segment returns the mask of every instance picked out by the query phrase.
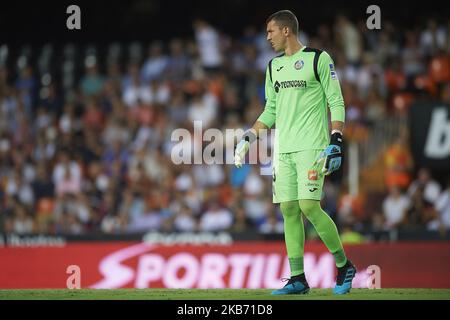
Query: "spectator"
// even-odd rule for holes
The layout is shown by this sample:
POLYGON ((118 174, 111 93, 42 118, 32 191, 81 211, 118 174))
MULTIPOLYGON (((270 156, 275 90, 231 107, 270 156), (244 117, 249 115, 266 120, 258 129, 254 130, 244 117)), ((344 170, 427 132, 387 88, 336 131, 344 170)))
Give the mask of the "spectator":
POLYGON ((192 210, 192 209, 185 205, 183 205, 180 210, 179 212, 175 213, 174 223, 174 227, 176 231, 185 232, 194 232, 198 230, 198 222, 192 210))
POLYGON ((367 104, 364 110, 365 115, 364 115, 367 120, 369 124, 373 125, 380 121, 382 121, 387 117, 386 112, 387 114, 386 106, 385 102, 383 98, 377 90, 369 90, 367 100, 367 104))
POLYGON ((54 190, 54 185, 46 168, 45 165, 40 165, 37 170, 37 176, 33 183, 31 184, 33 191, 34 197, 37 201, 42 198, 53 198, 55 193, 54 190))
POLYGON ((57 198, 54 208, 53 217, 55 222, 60 223, 60 227, 64 228, 72 224, 76 225, 80 224, 82 230, 84 230, 87 225, 91 220, 91 208, 87 200, 87 198, 80 194, 76 195, 71 193, 66 193, 57 198), (73 215, 74 219, 68 217, 69 215, 73 215))
POLYGON ((191 123, 195 121, 199 121, 204 129, 209 128, 213 122, 217 117, 218 113, 218 103, 217 98, 208 92, 204 93, 195 95, 192 100, 188 107, 188 118, 191 123))
POLYGON ((209 205, 208 210, 202 214, 200 222, 200 231, 207 231, 211 232, 228 230, 232 225, 233 221, 233 217, 231 212, 225 208, 221 208, 216 201, 212 201, 209 205))
POLYGON ((405 190, 407 189, 411 182, 411 176, 413 161, 411 153, 408 147, 408 141, 407 132, 404 127, 399 136, 395 141, 385 152, 384 160, 385 166, 385 177, 386 185, 389 187, 395 186, 405 190))
POLYGON ((279 234, 283 234, 284 230, 284 225, 283 220, 278 217, 275 213, 276 212, 271 212, 267 217, 263 223, 259 226, 259 231, 264 234, 274 234, 272 233, 279 234))
POLYGON ((411 79, 415 76, 420 74, 424 72, 425 70, 424 62, 421 55, 418 40, 418 34, 414 31, 410 30, 406 32, 406 41, 405 45, 402 50, 403 70, 407 78, 411 79))
POLYGON ((65 234, 69 235, 72 234, 77 235, 81 234, 86 231, 85 230, 82 223, 79 220, 76 215, 71 212, 63 212, 61 219, 57 222, 56 226, 56 230, 58 234, 65 234))
POLYGON ((64 178, 66 173, 66 169, 68 169, 73 177, 79 182, 82 178, 81 169, 78 163, 75 162, 70 156, 68 150, 64 149, 58 153, 58 162, 55 164, 52 175, 52 180, 55 185, 64 178))
POLYGON ((170 53, 169 60, 167 66, 166 74, 167 78, 176 83, 180 82, 187 79, 190 74, 190 60, 185 50, 184 45, 182 40, 177 38, 178 39, 172 39, 169 44, 170 53))
POLYGON ((246 232, 251 230, 253 226, 252 219, 248 218, 243 207, 241 206, 235 206, 232 210, 234 214, 234 221, 232 226, 231 231, 239 233, 246 232))
POLYGON ((444 27, 439 27, 435 20, 431 19, 427 23, 427 27, 421 32, 420 39, 420 46, 422 54, 427 57, 436 53, 440 49, 445 49, 446 44, 447 40, 447 36, 446 31, 444 27))
POLYGON ((364 200, 362 195, 353 195, 348 192, 344 192, 338 201, 338 205, 337 220, 339 225, 345 225, 354 224, 358 221, 361 221, 364 213, 364 200))
POLYGON ((162 225, 163 219, 159 211, 155 210, 149 206, 148 202, 145 202, 143 210, 138 214, 132 217, 130 223, 127 228, 127 232, 139 232, 154 231, 159 229, 162 225))
POLYGON ((81 191, 81 183, 80 179, 79 179, 73 175, 71 171, 69 166, 65 166, 64 169, 64 174, 62 178, 57 181, 56 186, 56 193, 58 196, 62 196, 66 194, 67 193, 76 195, 80 193, 81 191))
POLYGON ((149 85, 146 85, 142 83, 138 75, 134 75, 130 80, 130 84, 126 86, 124 90, 122 99, 125 104, 130 108, 135 107, 140 104, 151 104, 154 99, 154 95, 149 85))
POLYGON ((22 205, 17 205, 15 208, 14 212, 13 225, 13 232, 19 234, 29 234, 33 232, 34 230, 34 224, 33 220, 27 212, 26 208, 22 205))
POLYGON ((418 228, 425 228, 428 223, 433 220, 437 218, 437 213, 434 207, 433 203, 426 199, 425 194, 425 186, 418 186, 412 194, 411 199, 412 204, 407 214, 408 218, 408 226, 418 228))
POLYGON ((357 64, 360 62, 362 50, 362 40, 360 34, 354 25, 343 15, 339 15, 336 20, 337 27, 335 28, 336 32, 337 40, 340 47, 344 52, 346 56, 347 61, 352 64, 357 64))
POLYGON ((116 216, 112 215, 108 215, 104 217, 104 218, 101 222, 101 231, 108 234, 121 234, 125 233, 127 229, 127 225, 129 224, 128 219, 128 215, 126 214, 119 214, 116 216))
POLYGON ((450 179, 447 183, 446 189, 441 193, 436 202, 435 207, 438 213, 438 217, 428 223, 427 228, 430 230, 440 230, 441 234, 445 234, 447 230, 450 230, 450 179))
POLYGON ((205 21, 201 19, 197 19, 193 24, 195 33, 196 40, 200 55, 202 67, 207 71, 217 71, 221 67, 223 59, 220 44, 220 40, 218 32, 209 24, 205 21))
POLYGON ((383 202, 384 228, 388 230, 396 229, 407 223, 407 211, 410 206, 410 202, 409 198, 405 195, 401 193, 400 189, 396 186, 391 186, 390 189, 389 194, 383 202))
POLYGON ((148 52, 148 57, 141 70, 141 78, 144 83, 147 84, 154 80, 161 79, 166 70, 168 66, 169 61, 167 56, 163 52, 163 44, 159 42, 155 42, 150 45, 148 52))
POLYGON ((177 91, 172 95, 171 100, 169 103, 169 117, 172 122, 177 126, 183 126, 183 124, 187 117, 188 113, 187 102, 185 98, 184 93, 180 91, 177 91))
POLYGON ((447 52, 443 51, 444 50, 439 50, 437 54, 434 55, 430 62, 429 67, 429 75, 432 81, 437 84, 442 92, 442 87, 449 83, 450 79, 450 58, 447 52))
POLYGON ((82 92, 86 96, 92 96, 100 92, 103 88, 105 81, 103 76, 99 73, 97 64, 95 60, 91 57, 86 60, 86 75, 82 79, 80 84, 82 92))
POLYGON ((15 87, 19 92, 23 102, 26 114, 25 115, 30 119, 34 114, 33 106, 37 95, 37 88, 38 82, 33 74, 33 69, 30 65, 26 65, 20 70, 20 74, 17 80, 16 79, 15 87))
POLYGON ((11 196, 17 197, 21 204, 31 207, 34 201, 35 201, 33 192, 31 187, 24 179, 21 173, 14 171, 8 178, 6 186, 6 193, 11 196))
POLYGON ((423 199, 428 202, 432 204, 436 201, 440 193, 441 189, 439 183, 432 179, 430 172, 427 168, 422 168, 418 170, 417 179, 412 182, 408 189, 408 193, 411 198, 414 195, 418 189, 422 189, 421 194, 423 191, 423 199))

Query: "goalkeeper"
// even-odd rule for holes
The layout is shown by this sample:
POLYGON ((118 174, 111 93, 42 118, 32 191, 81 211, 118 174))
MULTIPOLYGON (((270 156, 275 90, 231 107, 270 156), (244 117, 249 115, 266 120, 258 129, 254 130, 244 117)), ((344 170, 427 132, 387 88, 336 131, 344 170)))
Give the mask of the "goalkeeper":
POLYGON ((265 85, 266 103, 264 110, 251 129, 247 131, 235 149, 235 165, 240 168, 252 141, 256 140, 261 129, 268 129, 276 125, 276 135, 273 162, 273 203, 279 203, 284 220, 285 242, 292 276, 283 288, 273 291, 272 294, 303 294, 309 292, 309 287, 305 277, 303 259, 305 236, 302 214, 309 220, 328 249, 334 256, 338 272, 334 294, 344 294, 350 291, 356 269, 346 257, 336 226, 333 221, 320 205, 324 177, 339 169, 342 161, 342 135, 345 117, 345 108, 340 86, 332 59, 327 52, 304 46, 298 39, 298 22, 296 17, 291 11, 283 10, 271 15, 267 20, 267 38, 276 52, 284 52, 270 61, 267 68, 265 85), (329 105, 331 117, 331 137, 329 132, 327 106, 329 105))

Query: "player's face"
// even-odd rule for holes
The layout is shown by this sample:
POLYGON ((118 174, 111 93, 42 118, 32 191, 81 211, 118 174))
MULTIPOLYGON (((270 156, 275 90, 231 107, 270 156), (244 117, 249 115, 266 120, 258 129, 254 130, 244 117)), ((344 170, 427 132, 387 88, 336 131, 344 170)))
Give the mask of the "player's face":
POLYGON ((276 24, 275 20, 271 20, 267 25, 267 40, 268 40, 275 51, 283 51, 285 48, 286 38, 282 31, 282 28, 276 24))

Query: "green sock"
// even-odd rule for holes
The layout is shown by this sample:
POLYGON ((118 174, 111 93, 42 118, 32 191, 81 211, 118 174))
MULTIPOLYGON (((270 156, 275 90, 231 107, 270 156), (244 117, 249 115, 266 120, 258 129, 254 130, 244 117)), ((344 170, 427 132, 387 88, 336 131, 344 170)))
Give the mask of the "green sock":
POLYGON ((294 258, 289 258, 289 262, 291 271, 291 276, 296 276, 301 274, 304 273, 303 264, 303 257, 298 257, 294 258))
POLYGON ((305 237, 304 227, 301 212, 297 201, 292 201, 290 202, 285 202, 280 205, 284 220, 284 226, 285 242, 291 270, 291 276, 295 276, 304 273, 303 257, 305 237))
POLYGON ((343 250, 339 250, 336 252, 332 253, 335 259, 336 265, 339 268, 345 265, 347 261, 347 259, 344 250, 342 249, 343 250))
POLYGON ((321 209, 319 201, 315 200, 300 200, 299 203, 302 212, 312 224, 320 237, 328 249, 334 256, 337 267, 341 267, 346 264, 347 260, 335 223, 333 221, 326 212, 321 209))

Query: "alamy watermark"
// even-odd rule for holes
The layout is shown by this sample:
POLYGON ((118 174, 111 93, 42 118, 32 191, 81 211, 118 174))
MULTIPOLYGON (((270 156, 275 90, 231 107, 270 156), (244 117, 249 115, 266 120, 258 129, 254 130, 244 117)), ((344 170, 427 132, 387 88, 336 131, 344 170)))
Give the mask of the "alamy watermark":
MULTIPOLYGON (((203 130, 202 121, 194 121, 193 132, 183 128, 178 128, 173 131, 171 135, 171 142, 175 143, 171 149, 171 160, 175 165, 188 164, 217 164, 221 165, 225 164, 234 165, 234 158, 235 146, 242 138, 245 132, 243 129, 226 129, 222 131, 216 128, 210 128, 203 130)), ((243 162, 249 164, 260 164, 263 168, 260 174, 267 175, 271 175, 271 169, 264 170, 264 167, 270 166, 272 160, 271 153, 273 153, 274 139, 276 134, 275 129, 263 129, 259 131, 258 138, 255 142, 251 143, 247 157, 243 162)))
POLYGON ((73 29, 80 30, 81 28, 81 10, 79 6, 77 5, 71 5, 67 7, 66 12, 66 13, 71 15, 66 19, 66 27, 70 30, 75 30, 73 29))
POLYGON ((66 287, 69 289, 81 289, 81 270, 79 266, 77 265, 69 265, 66 270, 66 273, 70 275, 67 279, 66 283, 66 287))
MULTIPOLYGON (((71 5, 66 8, 66 13, 71 15, 66 19, 66 25, 69 30, 75 30, 73 29, 80 30, 81 28, 81 8, 77 5, 71 5)), ((381 8, 377 5, 371 5, 366 8, 366 13, 371 15, 366 19, 366 25, 369 30, 373 30, 376 29, 381 30, 381 8)))
POLYGON ((381 268, 377 265, 371 265, 365 270, 370 274, 368 278, 367 277, 366 285, 368 289, 381 289, 381 268))
MULTIPOLYGON (((365 280, 365 284, 367 289, 381 289, 381 268, 377 265, 369 265, 365 271, 368 276, 365 280)), ((66 270, 66 272, 69 276, 66 281, 66 287, 69 289, 81 289, 81 268, 77 265, 69 265, 66 270)))
POLYGON ((373 30, 375 29, 380 30, 381 28, 381 10, 379 6, 377 5, 371 5, 367 7, 366 12, 368 14, 372 14, 367 18, 366 23, 366 25, 369 30, 373 30))

